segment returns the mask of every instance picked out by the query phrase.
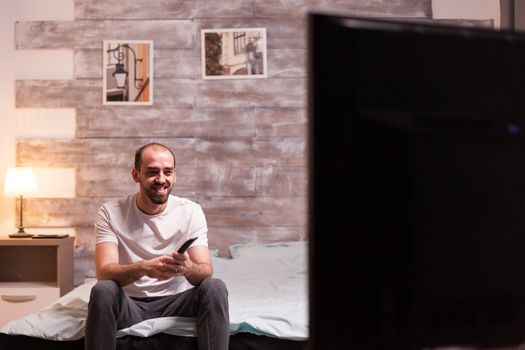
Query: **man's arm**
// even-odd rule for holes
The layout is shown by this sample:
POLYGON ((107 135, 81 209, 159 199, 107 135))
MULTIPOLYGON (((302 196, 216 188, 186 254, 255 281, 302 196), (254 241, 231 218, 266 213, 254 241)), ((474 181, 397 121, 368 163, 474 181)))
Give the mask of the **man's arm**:
POLYGON ((213 273, 208 247, 199 245, 192 247, 185 254, 172 253, 173 257, 176 264, 178 264, 177 268, 178 272, 177 275, 184 275, 190 284, 195 285, 201 282, 204 278, 211 277, 213 273))
POLYGON ((146 275, 150 277, 162 280, 170 278, 174 276, 182 274, 181 271, 177 271, 177 264, 175 264, 174 258, 169 256, 161 256, 150 260, 146 260, 130 264, 119 264, 118 247, 116 243, 98 243, 95 248, 95 258, 97 279, 102 280, 114 280, 121 286, 125 286, 137 280, 146 275))

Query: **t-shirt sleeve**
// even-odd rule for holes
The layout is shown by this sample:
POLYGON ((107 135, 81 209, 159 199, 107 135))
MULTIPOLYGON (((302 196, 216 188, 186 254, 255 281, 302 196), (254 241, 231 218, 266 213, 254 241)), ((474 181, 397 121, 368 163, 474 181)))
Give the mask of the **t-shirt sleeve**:
POLYGON ((189 237, 198 237, 196 241, 191 245, 194 246, 199 245, 208 246, 208 242, 207 233, 208 231, 206 219, 203 211, 200 205, 196 205, 191 216, 188 230, 189 232, 189 237))
POLYGON ((118 244, 118 240, 110 224, 110 219, 108 211, 106 207, 102 206, 99 210, 97 216, 95 227, 96 240, 96 244, 108 242, 118 244))

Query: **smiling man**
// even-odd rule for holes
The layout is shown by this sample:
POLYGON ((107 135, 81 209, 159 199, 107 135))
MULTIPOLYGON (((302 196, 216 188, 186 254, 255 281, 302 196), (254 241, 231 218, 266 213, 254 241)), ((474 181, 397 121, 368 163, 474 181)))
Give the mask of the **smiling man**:
POLYGON ((211 277, 213 272, 207 242, 207 224, 203 211, 199 205, 187 199, 171 195, 171 191, 176 181, 174 153, 166 146, 156 143, 150 143, 136 150, 132 178, 139 186, 139 192, 118 200, 107 202, 100 208, 96 223, 95 263, 98 282, 91 291, 86 328, 85 349, 116 349, 116 331, 150 318, 176 316, 196 318, 198 345, 199 349, 228 349, 229 331, 228 301, 226 285, 220 280, 211 277), (189 239, 195 239, 186 252, 178 253, 178 249, 189 239))

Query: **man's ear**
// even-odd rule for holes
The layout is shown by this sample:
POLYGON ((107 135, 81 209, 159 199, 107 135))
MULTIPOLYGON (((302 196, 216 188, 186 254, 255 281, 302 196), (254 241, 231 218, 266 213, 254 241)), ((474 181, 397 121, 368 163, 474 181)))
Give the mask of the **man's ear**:
POLYGON ((131 173, 132 175, 132 179, 133 177, 134 182, 138 183, 139 181, 139 176, 138 171, 134 168, 133 168, 131 173))

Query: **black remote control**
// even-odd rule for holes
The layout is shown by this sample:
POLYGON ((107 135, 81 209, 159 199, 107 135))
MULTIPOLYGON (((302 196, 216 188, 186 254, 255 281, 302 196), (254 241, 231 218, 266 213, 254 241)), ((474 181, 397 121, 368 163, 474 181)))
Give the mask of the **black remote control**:
POLYGON ((189 247, 197 238, 197 237, 190 239, 185 242, 178 250, 177 253, 182 254, 186 251, 189 247))

